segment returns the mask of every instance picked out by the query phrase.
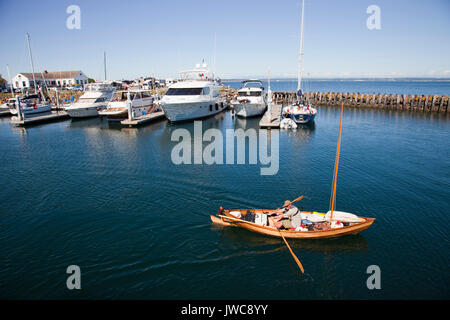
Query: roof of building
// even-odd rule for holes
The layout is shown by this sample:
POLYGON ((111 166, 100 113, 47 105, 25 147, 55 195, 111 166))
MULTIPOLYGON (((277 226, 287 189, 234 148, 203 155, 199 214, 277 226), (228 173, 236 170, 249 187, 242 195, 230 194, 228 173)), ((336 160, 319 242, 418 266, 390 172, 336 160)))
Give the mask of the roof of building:
MULTIPOLYGON (((35 74, 35 78, 42 79, 42 73, 46 80, 57 79, 69 79, 73 78, 81 72, 81 70, 77 70, 75 71, 63 71, 49 72, 45 71, 41 73, 42 72, 36 72, 35 74)), ((33 79, 33 74, 31 73, 20 73, 20 74, 29 79, 33 79)))

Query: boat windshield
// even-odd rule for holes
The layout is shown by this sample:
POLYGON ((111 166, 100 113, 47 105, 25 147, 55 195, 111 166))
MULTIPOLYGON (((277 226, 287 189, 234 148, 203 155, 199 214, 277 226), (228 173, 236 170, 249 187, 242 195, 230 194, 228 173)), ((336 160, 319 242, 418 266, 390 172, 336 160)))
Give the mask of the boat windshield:
POLYGON ((171 88, 167 91, 166 95, 201 95, 203 88, 171 88))
POLYGON ((264 88, 264 87, 261 81, 259 80, 246 80, 248 81, 243 81, 243 87, 249 87, 264 88))
POLYGON ((256 96, 261 96, 261 91, 241 91, 243 92, 238 92, 238 96, 253 96, 258 97, 256 96))

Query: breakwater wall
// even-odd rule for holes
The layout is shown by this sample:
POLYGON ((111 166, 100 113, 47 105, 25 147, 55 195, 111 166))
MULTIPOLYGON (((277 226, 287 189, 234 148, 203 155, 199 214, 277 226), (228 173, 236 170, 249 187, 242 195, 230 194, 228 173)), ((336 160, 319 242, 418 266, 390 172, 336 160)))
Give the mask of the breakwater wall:
MULTIPOLYGON (((380 94, 348 93, 330 92, 307 92, 303 95, 314 105, 321 105, 340 106, 343 101, 345 107, 387 109, 423 112, 435 112, 450 113, 449 102, 449 97, 446 95, 430 95, 380 94)), ((296 92, 272 92, 272 101, 276 104, 286 104, 293 103, 296 99, 296 92)), ((228 89, 225 93, 228 103, 237 97, 237 89, 228 89)))
MULTIPOLYGON (((438 95, 426 95, 374 94, 346 93, 327 92, 307 92, 303 94, 312 104, 323 105, 339 105, 343 102, 345 107, 359 107, 385 109, 403 110, 425 112, 450 112, 449 103, 449 97, 446 95, 442 96, 438 95)), ((291 103, 295 101, 296 97, 296 92, 274 92, 271 97, 275 103, 291 103)))

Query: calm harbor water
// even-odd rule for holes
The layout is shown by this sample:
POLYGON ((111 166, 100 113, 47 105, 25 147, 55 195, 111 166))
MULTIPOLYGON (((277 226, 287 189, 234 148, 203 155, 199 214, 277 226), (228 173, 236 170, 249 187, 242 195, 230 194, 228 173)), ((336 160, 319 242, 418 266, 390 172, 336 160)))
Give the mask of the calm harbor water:
MULTIPOLYGON (((355 92, 371 94, 395 94, 418 95, 450 95, 450 79, 439 79, 304 79, 302 82, 302 89, 306 92, 355 92)), ((278 91, 296 91, 297 87, 297 79, 271 79, 271 89, 273 92, 278 91)), ((241 88, 241 80, 223 80, 224 84, 233 88, 241 88)), ((265 88, 268 88, 268 83, 266 79, 260 79, 263 81, 265 88)))
MULTIPOLYGON (((177 142, 171 141, 171 132, 180 127, 193 132, 193 123, 172 125, 163 120, 138 129, 120 128, 98 118, 45 124, 25 129, 11 127, 8 118, 0 119, 1 202, 0 219, 0 297, 5 298, 46 299, 136 298, 143 299, 413 299, 449 298, 449 231, 448 227, 450 175, 450 119, 445 115, 372 110, 344 110, 336 209, 377 218, 372 227, 358 235, 328 240, 290 241, 291 246, 303 264, 306 273, 302 276, 282 241, 233 228, 213 226, 208 218, 222 205, 226 208, 277 208, 286 200, 305 195, 299 207, 322 211, 328 209, 339 122, 339 109, 319 106, 315 127, 301 127, 296 131, 279 131, 280 171, 274 176, 260 176, 260 164, 230 165, 176 165, 171 162, 171 151, 177 142), (68 290, 66 269, 70 264, 81 267, 81 290, 68 290), (381 290, 368 290, 366 268, 377 264, 381 270, 381 290)), ((258 128, 258 119, 233 119, 229 111, 203 121, 203 129, 258 128)))

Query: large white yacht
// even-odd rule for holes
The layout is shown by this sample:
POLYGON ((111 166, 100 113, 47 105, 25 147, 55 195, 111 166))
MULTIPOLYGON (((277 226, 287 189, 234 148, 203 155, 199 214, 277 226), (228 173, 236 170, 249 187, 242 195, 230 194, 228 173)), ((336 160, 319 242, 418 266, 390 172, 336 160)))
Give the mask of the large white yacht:
POLYGON ((107 104, 107 108, 103 110, 99 111, 99 115, 107 117, 108 121, 121 121, 127 119, 128 115, 128 108, 127 104, 128 96, 129 95, 131 102, 131 106, 133 117, 139 117, 154 112, 158 111, 158 102, 155 96, 151 94, 151 90, 137 89, 131 89, 127 91, 118 91, 115 98, 107 104))
POLYGON ((238 90, 238 95, 236 99, 231 102, 235 110, 237 116, 244 117, 250 117, 260 115, 266 110, 267 104, 263 85, 260 80, 245 80, 241 89, 238 90))
POLYGON ((190 120, 202 118, 214 115, 226 109, 226 103, 225 98, 220 96, 219 91, 221 85, 219 81, 215 79, 213 74, 204 63, 202 65, 198 64, 193 70, 184 71, 180 73, 181 77, 180 81, 170 86, 167 92, 161 100, 160 105, 169 121, 174 122, 190 120))
POLYGON ((111 100, 115 93, 115 88, 109 84, 105 83, 92 83, 87 85, 85 89, 85 93, 78 99, 78 101, 65 108, 65 110, 70 116, 74 118, 91 117, 99 115, 98 111, 106 109, 107 103, 111 100))

